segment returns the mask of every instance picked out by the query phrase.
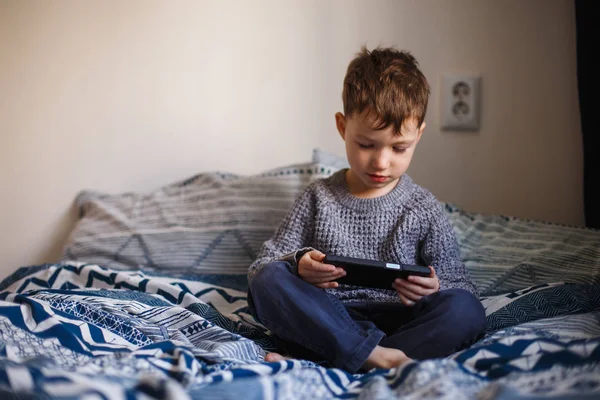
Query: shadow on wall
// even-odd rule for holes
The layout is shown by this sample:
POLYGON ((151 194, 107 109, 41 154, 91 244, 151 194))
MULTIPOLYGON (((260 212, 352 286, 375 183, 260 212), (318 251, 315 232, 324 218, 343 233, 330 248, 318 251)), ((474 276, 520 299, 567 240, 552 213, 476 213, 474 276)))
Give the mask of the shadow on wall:
POLYGON ((55 222, 54 226, 47 236, 53 239, 43 248, 42 248, 35 259, 35 263, 48 263, 57 262, 62 256, 62 252, 68 238, 74 227, 77 220, 77 206, 74 201, 69 209, 68 207, 59 217, 55 222))

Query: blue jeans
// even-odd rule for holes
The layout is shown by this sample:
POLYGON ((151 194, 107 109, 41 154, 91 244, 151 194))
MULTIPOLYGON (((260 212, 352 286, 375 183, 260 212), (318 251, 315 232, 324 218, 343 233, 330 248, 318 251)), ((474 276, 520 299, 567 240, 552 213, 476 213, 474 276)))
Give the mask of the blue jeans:
POLYGON ((360 369, 376 345, 402 350, 408 357, 419 360, 446 356, 473 343, 483 332, 485 325, 485 312, 479 300, 469 292, 461 289, 448 289, 423 297, 412 307, 406 307, 401 304, 380 304, 374 303, 344 304, 334 296, 306 282, 293 273, 287 262, 274 262, 267 265, 256 274, 251 283, 248 299, 250 310, 256 318, 278 338, 288 345, 295 357, 311 359, 326 359, 335 367, 354 373, 360 369))

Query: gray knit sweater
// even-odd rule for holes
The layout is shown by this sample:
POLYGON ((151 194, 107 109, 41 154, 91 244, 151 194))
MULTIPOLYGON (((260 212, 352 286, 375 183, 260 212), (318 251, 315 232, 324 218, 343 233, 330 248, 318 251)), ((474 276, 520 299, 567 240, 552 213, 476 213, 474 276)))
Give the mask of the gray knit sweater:
MULTIPOLYGON (((256 260, 250 267, 248 275, 249 283, 260 268, 273 261, 288 261, 297 274, 297 262, 308 250, 317 249, 323 253, 376 260, 433 266, 440 281, 440 290, 455 288, 465 289, 476 295, 476 289, 461 259, 454 231, 446 216, 442 206, 430 192, 414 183, 409 176, 403 175, 396 187, 389 194, 376 198, 357 198, 350 193, 345 180, 345 170, 340 170, 330 177, 313 182, 296 201, 272 238, 264 243, 256 260)), ((401 303, 400 298, 394 290, 361 288, 356 286, 341 285, 337 288, 326 290, 344 302, 372 302, 401 303)))

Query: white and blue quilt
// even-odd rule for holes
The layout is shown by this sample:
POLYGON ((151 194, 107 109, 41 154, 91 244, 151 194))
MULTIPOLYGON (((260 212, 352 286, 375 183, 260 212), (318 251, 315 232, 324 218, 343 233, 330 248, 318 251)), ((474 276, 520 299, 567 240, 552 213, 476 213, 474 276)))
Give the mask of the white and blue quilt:
POLYGON ((487 313, 487 336, 469 348, 445 358, 410 363, 399 368, 352 375, 323 363, 296 360, 268 363, 264 361, 265 352, 276 349, 268 331, 248 314, 244 275, 167 275, 147 270, 133 271, 114 270, 91 264, 66 262, 21 268, 0 283, 0 398, 37 399, 101 398, 106 399, 247 399, 322 398, 495 399, 600 399, 600 285, 596 283, 544 283, 504 294, 481 297, 487 313))

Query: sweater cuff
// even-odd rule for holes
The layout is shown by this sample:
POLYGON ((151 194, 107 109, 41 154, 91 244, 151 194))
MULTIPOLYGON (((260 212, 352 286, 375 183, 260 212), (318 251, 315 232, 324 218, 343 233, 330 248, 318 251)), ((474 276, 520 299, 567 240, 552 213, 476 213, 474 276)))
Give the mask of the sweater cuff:
POLYGON ((300 259, 308 252, 315 249, 311 247, 306 247, 301 249, 300 249, 287 254, 280 257, 280 261, 284 261, 290 263, 291 271, 296 275, 298 275, 298 264, 300 259))

